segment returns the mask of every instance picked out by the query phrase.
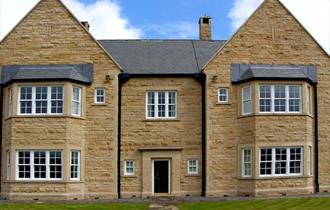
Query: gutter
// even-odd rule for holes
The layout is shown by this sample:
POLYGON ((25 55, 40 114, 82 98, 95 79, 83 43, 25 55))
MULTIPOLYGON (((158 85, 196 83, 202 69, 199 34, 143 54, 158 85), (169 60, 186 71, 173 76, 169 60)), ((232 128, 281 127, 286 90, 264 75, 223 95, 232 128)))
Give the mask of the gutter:
POLYGON ((318 126, 318 96, 317 87, 317 83, 315 83, 314 86, 314 113, 315 121, 314 136, 315 140, 314 145, 314 179, 315 191, 316 193, 319 192, 319 153, 318 134, 319 131, 318 126))
POLYGON ((117 141, 117 191, 118 199, 122 198, 121 197, 121 113, 122 95, 122 86, 129 78, 129 74, 122 73, 118 75, 118 114, 117 141))

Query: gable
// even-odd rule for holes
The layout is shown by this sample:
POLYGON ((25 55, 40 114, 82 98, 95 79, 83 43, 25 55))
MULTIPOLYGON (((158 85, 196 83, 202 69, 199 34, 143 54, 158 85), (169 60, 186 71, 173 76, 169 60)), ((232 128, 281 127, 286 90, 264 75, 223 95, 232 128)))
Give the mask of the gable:
POLYGON ((0 58, 2 64, 38 64, 43 62, 54 63, 66 63, 68 59, 73 63, 81 63, 83 58, 84 63, 92 63, 95 59, 97 54, 101 57, 106 57, 113 66, 118 70, 122 69, 119 65, 103 48, 81 24, 60 0, 41 0, 14 28, 0 43, 0 58), (84 54, 90 58, 87 60, 85 56, 77 57, 84 54), (33 60, 37 53, 38 59, 33 60))
POLYGON ((236 59, 241 59, 242 62, 248 63, 266 60, 270 63, 274 60, 285 60, 289 57, 294 57, 299 58, 303 61, 304 57, 330 57, 325 51, 299 22, 279 0, 265 0, 259 7, 225 44, 222 48, 218 50, 202 69, 207 69, 210 65, 215 64, 215 60, 225 53, 234 54, 236 59))

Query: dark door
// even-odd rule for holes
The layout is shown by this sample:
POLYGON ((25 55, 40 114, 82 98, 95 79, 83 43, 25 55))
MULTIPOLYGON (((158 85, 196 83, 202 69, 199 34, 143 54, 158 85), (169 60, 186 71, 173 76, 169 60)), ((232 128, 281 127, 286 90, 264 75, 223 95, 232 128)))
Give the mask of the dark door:
POLYGON ((169 161, 167 160, 155 160, 154 163, 154 193, 169 193, 169 161))

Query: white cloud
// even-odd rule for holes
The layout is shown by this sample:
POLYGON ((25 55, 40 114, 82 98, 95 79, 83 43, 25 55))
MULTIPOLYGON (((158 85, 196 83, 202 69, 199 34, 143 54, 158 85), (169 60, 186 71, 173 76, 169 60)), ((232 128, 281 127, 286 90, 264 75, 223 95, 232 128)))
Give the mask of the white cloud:
MULTIPOLYGON (((143 35, 143 31, 141 29, 131 26, 128 19, 123 16, 120 5, 114 0, 98 0, 90 4, 85 4, 78 0, 62 0, 65 4, 79 20, 89 22, 91 27, 90 30, 93 35, 98 39, 114 39, 118 38, 123 39, 138 39, 143 35)), ((6 35, 14 26, 39 0, 0 0, 0 39, 6 35)))
MULTIPOLYGON (((289 9, 302 24, 330 55, 330 0, 295 0, 297 1, 289 0, 281 0, 285 6, 289 9)), ((231 9, 228 16, 231 19, 232 29, 235 30, 247 19, 263 0, 235 0, 234 6, 231 9)))
POLYGON ((159 35, 165 39, 184 39, 193 38, 198 36, 198 25, 194 23, 190 22, 174 22, 172 23, 159 24, 155 24, 149 25, 144 27, 146 31, 151 31, 159 35))

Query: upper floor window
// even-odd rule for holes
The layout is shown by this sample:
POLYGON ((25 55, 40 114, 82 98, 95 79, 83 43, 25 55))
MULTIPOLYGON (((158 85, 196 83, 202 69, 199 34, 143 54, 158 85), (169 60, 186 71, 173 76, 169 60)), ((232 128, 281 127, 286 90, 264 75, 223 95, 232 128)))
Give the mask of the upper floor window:
POLYGON ((242 111, 243 115, 250 114, 251 114, 252 110, 252 106, 251 93, 251 86, 246 86, 242 88, 242 111))
POLYGON ((34 114, 38 115, 43 114, 43 115, 50 114, 63 114, 63 86, 23 86, 19 88, 19 99, 18 114, 34 114))
POLYGON ((16 176, 18 180, 24 179, 27 180, 45 180, 58 179, 62 179, 62 152, 60 151, 17 151, 16 176))
POLYGON ((147 108, 146 106, 147 111, 146 112, 147 118, 175 118, 176 116, 177 98, 176 100, 177 93, 174 91, 148 91, 147 94, 147 108))
POLYGON ((8 116, 11 116, 13 113, 13 90, 14 89, 10 88, 8 90, 8 116))
POLYGON ((105 103, 105 89, 103 88, 96 88, 95 91, 95 95, 94 102, 97 104, 101 104, 105 103))
POLYGON ((228 101, 228 88, 219 88, 218 93, 218 102, 223 103, 227 103, 228 101))
POLYGON ((80 116, 81 112, 81 88, 79 87, 74 86, 72 89, 72 110, 71 108, 72 115, 79 116, 80 116))
POLYGON ((301 112, 301 86, 299 85, 260 85, 259 88, 259 111, 263 113, 280 112, 301 112))
POLYGON ((302 162, 303 154, 302 147, 285 147, 283 148, 264 148, 260 149, 260 163, 259 168, 260 172, 260 176, 271 176, 302 175, 302 162))

